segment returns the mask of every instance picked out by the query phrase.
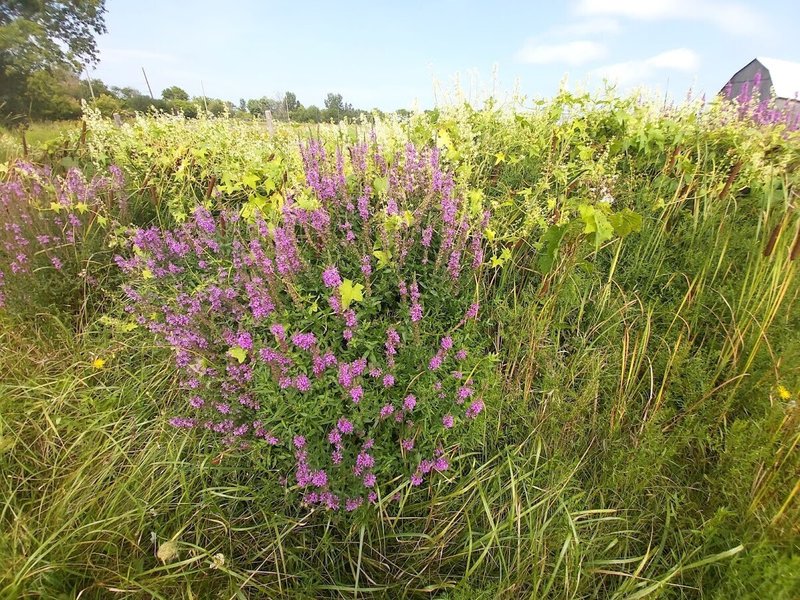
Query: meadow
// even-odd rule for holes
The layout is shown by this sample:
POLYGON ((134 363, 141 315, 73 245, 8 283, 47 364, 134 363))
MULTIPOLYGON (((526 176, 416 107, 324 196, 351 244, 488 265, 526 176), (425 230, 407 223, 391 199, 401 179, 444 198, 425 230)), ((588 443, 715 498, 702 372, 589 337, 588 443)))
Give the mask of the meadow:
POLYGON ((455 104, 412 116, 313 126, 242 121, 222 116, 139 115, 120 126, 94 112, 23 153, 10 133, 3 134, 5 162, 0 165, 0 473, 0 598, 616 598, 799 598, 800 592, 800 319, 798 308, 800 134, 779 124, 760 124, 723 102, 668 107, 636 98, 564 93, 524 106, 455 104))

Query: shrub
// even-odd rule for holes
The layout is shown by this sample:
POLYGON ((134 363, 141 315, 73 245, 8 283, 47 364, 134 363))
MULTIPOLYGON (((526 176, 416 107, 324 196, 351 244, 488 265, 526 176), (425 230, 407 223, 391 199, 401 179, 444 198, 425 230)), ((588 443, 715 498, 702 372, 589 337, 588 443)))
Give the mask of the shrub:
POLYGON ((0 208, 3 214, 3 224, 0 230, 0 305, 21 316, 32 310, 54 311, 68 315, 76 315, 90 303, 100 301, 102 294, 88 294, 89 288, 96 288, 108 272, 111 253, 105 244, 111 216, 125 207, 117 198, 123 184, 121 172, 115 167, 110 167, 107 175, 99 175, 87 179, 79 169, 71 169, 63 176, 55 175, 50 167, 40 167, 19 160, 9 166, 5 181, 0 182, 0 208))
POLYGON ((438 151, 408 146, 396 156, 384 154, 377 145, 361 144, 330 152, 317 140, 302 147, 306 185, 287 193, 285 202, 214 213, 199 205, 189 220, 173 230, 143 229, 131 231, 129 255, 117 261, 133 280, 124 290, 130 302, 127 309, 174 351, 180 382, 186 392, 188 411, 170 419, 177 428, 212 430, 226 445, 258 452, 268 469, 292 476, 305 504, 350 511, 387 493, 403 476, 407 484, 420 485, 427 476, 446 469, 483 407, 481 392, 491 365, 482 355, 484 342, 475 323, 478 314, 477 273, 483 260, 482 234, 489 216, 457 196, 451 175, 440 168, 438 151))

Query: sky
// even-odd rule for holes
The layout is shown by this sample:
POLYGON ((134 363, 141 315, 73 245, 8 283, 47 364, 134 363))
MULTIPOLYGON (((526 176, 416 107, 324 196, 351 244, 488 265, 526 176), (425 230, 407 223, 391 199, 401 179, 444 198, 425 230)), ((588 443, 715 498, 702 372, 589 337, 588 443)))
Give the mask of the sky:
POLYGON ((800 20, 800 2, 775 0, 749 1, 703 0, 571 0, 562 2, 445 0, 286 2, 265 0, 106 0, 108 33, 99 38, 99 62, 90 73, 110 85, 131 86, 147 92, 141 68, 145 69, 155 96, 170 85, 179 85, 191 94, 232 100, 281 96, 291 90, 304 105, 322 105, 327 92, 341 93, 345 101, 364 109, 430 108, 457 96, 457 89, 476 103, 491 93, 503 99, 516 92, 531 98, 552 96, 563 82, 571 89, 599 90, 607 78, 623 93, 643 86, 672 98, 717 93, 734 73, 758 55, 800 62, 800 45, 795 41, 800 20))

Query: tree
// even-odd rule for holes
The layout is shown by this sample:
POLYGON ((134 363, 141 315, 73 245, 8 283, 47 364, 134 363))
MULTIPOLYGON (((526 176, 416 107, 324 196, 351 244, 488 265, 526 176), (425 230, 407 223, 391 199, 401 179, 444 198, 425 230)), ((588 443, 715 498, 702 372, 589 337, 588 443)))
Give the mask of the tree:
POLYGON ((39 70, 32 73, 27 79, 23 98, 32 109, 31 111, 37 118, 50 120, 71 119, 79 118, 81 114, 80 95, 80 83, 74 75, 68 71, 59 69, 52 72, 45 70, 39 70))
POLYGON ((102 95, 114 96, 114 95, 110 88, 100 79, 93 78, 90 80, 88 79, 80 81, 81 91, 81 98, 91 99, 93 95, 95 99, 100 97, 102 95))
POLYGON ((293 92, 287 91, 284 97, 284 102, 285 108, 288 112, 292 112, 302 107, 301 103, 298 101, 296 96, 293 92))
POLYGON ((102 116, 107 117, 111 117, 116 113, 123 113, 123 104, 119 99, 106 93, 101 94, 96 96, 95 100, 91 103, 93 107, 99 110, 102 116))
POLYGON ((334 115, 334 112, 338 118, 338 116, 343 110, 343 104, 344 106, 343 98, 341 94, 328 93, 324 101, 325 110, 334 115))
POLYGON ((52 75, 58 70, 78 73, 83 67, 96 61, 97 49, 95 37, 106 31, 104 20, 105 0, 3 0, 0 4, 0 105, 4 104, 3 112, 7 119, 21 115, 38 117, 39 103, 49 99, 33 95, 42 91, 42 75, 31 81, 33 74, 44 72, 52 75))
POLYGON ((269 98, 267 97, 263 97, 259 99, 251 99, 247 101, 247 108, 249 112, 258 117, 263 118, 267 110, 274 114, 279 111, 283 101, 269 98))
POLYGON ((177 86, 172 86, 167 88, 162 91, 162 98, 167 101, 172 100, 180 100, 185 101, 189 100, 189 96, 187 92, 181 88, 177 86))
POLYGON ((126 101, 143 96, 143 94, 138 90, 132 87, 121 87, 113 86, 111 89, 112 94, 117 97, 125 101, 126 101))
POLYGON ((345 103, 341 94, 328 93, 324 102, 325 109, 324 116, 326 120, 333 120, 338 121, 346 117, 351 117, 357 114, 352 105, 348 103, 345 103))
POLYGON ((292 120, 299 123, 310 122, 320 123, 322 119, 322 112, 316 105, 312 105, 305 108, 301 107, 292 112, 291 115, 292 120))

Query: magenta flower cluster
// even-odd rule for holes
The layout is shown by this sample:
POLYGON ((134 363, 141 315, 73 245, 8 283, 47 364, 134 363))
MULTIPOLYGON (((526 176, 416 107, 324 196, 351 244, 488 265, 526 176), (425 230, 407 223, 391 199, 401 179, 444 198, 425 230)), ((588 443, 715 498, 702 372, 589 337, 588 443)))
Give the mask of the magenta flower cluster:
POLYGON ((90 237, 96 240, 103 236, 98 235, 109 218, 107 207, 113 205, 118 214, 125 211, 124 201, 114 196, 123 186, 122 172, 115 166, 110 167, 107 175, 96 175, 88 179, 78 169, 70 168, 64 176, 56 175, 49 166, 42 167, 23 161, 10 162, 7 178, 0 182, 0 209, 4 215, 0 227, 0 307, 5 306, 7 287, 14 281, 14 288, 23 302, 30 301, 25 296, 30 284, 25 282, 36 274, 40 277, 47 273, 67 278, 82 276, 88 285, 94 284, 91 273, 78 261, 90 252, 84 246, 90 237))
POLYGON ((724 98, 734 103, 740 119, 749 120, 758 125, 766 126, 781 125, 785 127, 787 131, 797 131, 800 127, 800 112, 796 108, 799 96, 800 90, 796 90, 793 98, 787 101, 777 102, 769 92, 769 86, 764 88, 762 71, 757 71, 752 80, 745 81, 739 84, 738 93, 734 93, 733 85, 729 82, 723 91, 724 98))
POLYGON ((415 486, 448 469, 459 440, 483 409, 479 385, 483 362, 473 272, 481 267, 485 213, 472 213, 459 194, 436 149, 419 149, 410 144, 396 156, 386 155, 375 141, 332 150, 314 139, 301 148, 307 188, 288 192, 282 207, 245 221, 235 209, 198 206, 189 221, 171 230, 137 229, 129 233, 130 252, 115 259, 131 280, 124 288, 128 312, 174 353, 176 373, 186 394, 186 410, 170 418, 174 427, 215 431, 222 443, 244 452, 267 448, 304 504, 349 512, 378 500, 401 480, 415 486), (300 194, 316 201, 296 202, 300 194))

